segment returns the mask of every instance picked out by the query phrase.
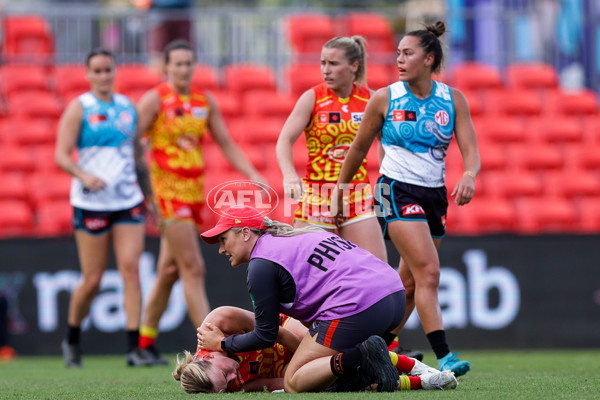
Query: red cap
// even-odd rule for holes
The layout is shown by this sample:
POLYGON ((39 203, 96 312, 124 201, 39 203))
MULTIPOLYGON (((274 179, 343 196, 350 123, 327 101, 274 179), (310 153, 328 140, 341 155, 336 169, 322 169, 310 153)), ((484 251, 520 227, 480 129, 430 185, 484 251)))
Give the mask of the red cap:
POLYGON ((201 238, 206 242, 210 244, 214 244, 218 243, 218 236, 221 234, 234 227, 246 227, 254 229, 266 229, 264 222, 264 216, 261 212, 250 206, 233 206, 226 210, 214 227, 202 233, 201 234, 201 238))

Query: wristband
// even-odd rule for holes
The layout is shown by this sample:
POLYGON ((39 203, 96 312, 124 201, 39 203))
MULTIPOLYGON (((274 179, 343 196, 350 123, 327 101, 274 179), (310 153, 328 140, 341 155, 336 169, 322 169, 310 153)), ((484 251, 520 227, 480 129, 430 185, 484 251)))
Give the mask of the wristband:
POLYGON ((475 180, 476 176, 476 174, 469 170, 465 170, 467 171, 464 171, 463 176, 468 176, 475 180))
POLYGON ((221 350, 226 351, 226 338, 223 338, 221 342, 221 350))

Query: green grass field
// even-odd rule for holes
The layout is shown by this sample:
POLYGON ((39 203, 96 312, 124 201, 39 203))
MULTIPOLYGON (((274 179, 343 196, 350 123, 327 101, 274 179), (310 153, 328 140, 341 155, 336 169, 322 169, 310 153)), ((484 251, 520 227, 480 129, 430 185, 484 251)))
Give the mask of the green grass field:
MULTIPOLYGON (((261 398, 346 400, 351 399, 387 399, 406 395, 412 398, 461 399, 600 399, 600 349, 587 350, 499 351, 462 351, 461 358, 470 360, 473 370, 459 381, 458 389, 444 392, 421 391, 388 393, 314 394, 294 394, 242 393, 215 395, 201 395, 207 399, 252 399, 261 398)), ((173 365, 169 367, 137 368, 125 367, 124 356, 88 356, 84 358, 85 368, 73 370, 66 369, 60 357, 28 357, 22 356, 10 362, 0 363, 0 399, 9 399, 180 399, 192 398, 183 392, 170 375, 173 365)), ((174 360, 174 354, 169 359, 174 360)))

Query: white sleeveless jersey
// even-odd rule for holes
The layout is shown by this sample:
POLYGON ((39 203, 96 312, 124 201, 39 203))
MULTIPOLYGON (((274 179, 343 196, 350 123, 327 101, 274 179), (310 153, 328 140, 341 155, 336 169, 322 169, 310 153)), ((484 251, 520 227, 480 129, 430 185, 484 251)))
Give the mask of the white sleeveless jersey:
POLYGON ((113 211, 127 209, 135 206, 143 201, 143 194, 137 182, 133 149, 137 116, 134 106, 127 97, 117 94, 113 94, 113 100, 110 104, 100 100, 89 91, 78 98, 83 108, 83 118, 80 134, 77 145, 78 149, 78 164, 84 171, 97 176, 106 182, 106 188, 95 192, 89 191, 78 178, 73 178, 71 187, 70 198, 71 204, 75 207, 96 211, 113 211))
POLYGON ((442 83, 435 81, 431 96, 425 99, 419 99, 411 93, 405 82, 400 81, 388 86, 390 99, 388 110, 382 130, 382 142, 385 153, 380 169, 380 173, 398 181, 426 187, 441 187, 445 185, 445 161, 446 151, 452 138, 455 120, 455 109, 451 94, 450 87, 442 83))

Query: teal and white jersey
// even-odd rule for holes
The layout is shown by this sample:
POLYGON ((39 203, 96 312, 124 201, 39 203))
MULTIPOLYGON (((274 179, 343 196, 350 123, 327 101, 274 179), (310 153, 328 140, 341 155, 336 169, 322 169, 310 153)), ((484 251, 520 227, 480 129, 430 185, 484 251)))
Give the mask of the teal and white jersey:
POLYGON ((398 181, 426 187, 441 187, 445 185, 445 155, 453 135, 455 119, 455 110, 450 87, 440 82, 435 81, 431 95, 425 99, 419 99, 411 93, 405 82, 400 81, 393 84, 388 87, 390 97, 388 110, 382 130, 382 142, 385 152, 380 169, 380 173, 398 181))
POLYGON ((96 211, 113 211, 127 209, 139 204, 143 199, 143 194, 137 182, 133 149, 137 116, 134 106, 127 97, 117 94, 113 94, 113 100, 110 104, 100 100, 89 91, 78 98, 83 108, 83 117, 78 144, 78 164, 84 171, 97 176, 106 182, 106 187, 100 191, 92 192, 85 188, 79 178, 73 178, 70 195, 71 204, 75 207, 96 211))

